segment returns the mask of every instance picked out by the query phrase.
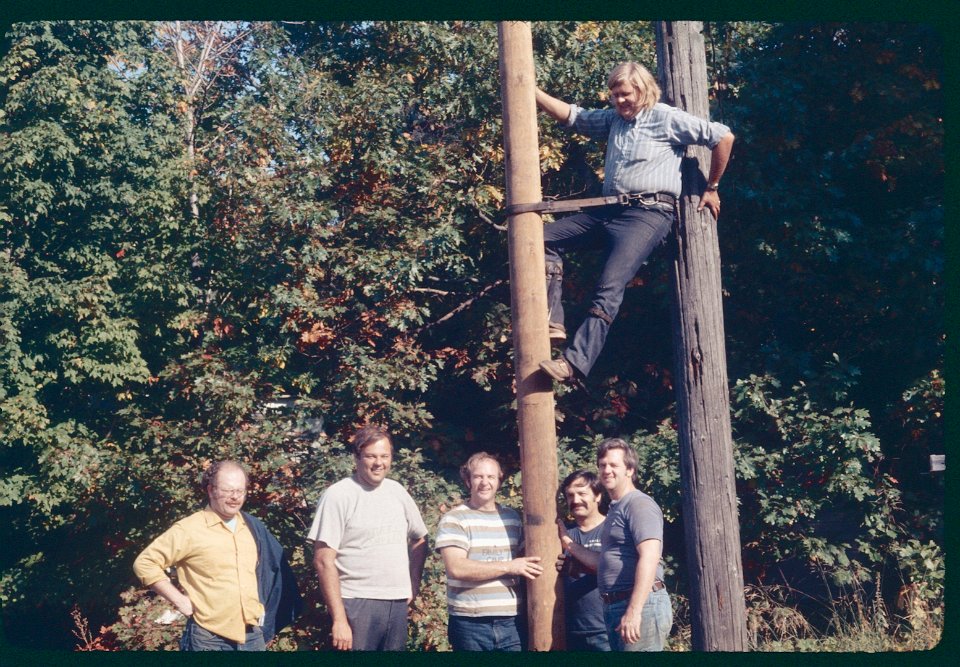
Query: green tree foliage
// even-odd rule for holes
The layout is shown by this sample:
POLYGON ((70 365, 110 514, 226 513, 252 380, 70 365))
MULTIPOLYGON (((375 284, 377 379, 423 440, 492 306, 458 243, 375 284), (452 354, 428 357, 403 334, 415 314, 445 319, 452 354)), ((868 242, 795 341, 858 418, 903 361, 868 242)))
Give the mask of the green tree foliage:
MULTIPOLYGON (((819 478, 813 487, 827 503, 824 507, 850 532, 859 524, 881 542, 911 535, 924 540, 941 537, 943 480, 929 475, 929 454, 943 452, 942 411, 944 332, 944 251, 943 59, 941 38, 931 26, 859 23, 773 26, 729 70, 730 89, 720 95, 743 145, 725 178, 735 220, 723 233, 731 376, 742 378, 737 391, 757 390, 754 373, 790 387, 791 399, 802 414, 814 407, 839 429, 816 446, 819 436, 793 440, 780 420, 774 446, 753 418, 738 426, 746 441, 772 451, 789 442, 794 456, 812 443, 817 448, 799 461, 819 478), (875 516, 866 506, 850 515, 850 492, 872 500, 875 516), (861 480, 834 485, 845 466, 861 480), (854 449, 872 452, 870 463, 854 449)), ((848 534, 833 541, 854 545, 848 534)), ((865 556, 871 549, 854 548, 865 556)))
POLYGON ((731 351, 736 370, 761 364, 787 382, 808 377, 835 353, 862 372, 861 386, 853 395, 875 412, 882 412, 897 393, 873 392, 874 388, 906 387, 942 364, 943 304, 943 136, 942 55, 940 38, 931 26, 864 23, 848 25, 788 25, 775 27, 761 44, 738 63, 733 74, 738 92, 724 103, 745 146, 731 166, 728 191, 736 207, 723 241, 729 284, 754 284, 750 290, 729 290, 732 319, 746 322, 731 351))
MULTIPOLYGON (((252 470, 248 507, 267 522, 290 551, 308 602, 305 616, 277 648, 326 647, 326 619, 303 536, 320 492, 352 467, 345 444, 354 426, 372 419, 389 425, 399 445, 394 475, 408 485, 431 527, 462 492, 455 469, 475 449, 499 451, 510 473, 503 500, 519 507, 506 241, 502 226, 504 168, 495 23, 462 21, 431 23, 369 21, 293 24, 226 22, 61 22, 14 25, 0 67, 0 519, 17 538, 0 559, 0 591, 6 631, 36 643, 69 645, 70 609, 79 608, 102 633, 80 641, 91 647, 166 647, 177 634, 167 626, 140 633, 136 627, 164 609, 134 583, 129 564, 147 542, 203 499, 196 486, 201 469, 214 458, 238 457, 252 470)), ((725 183, 721 233, 743 533, 758 581, 783 558, 823 566, 839 583, 880 562, 897 562, 928 599, 935 599, 941 562, 937 489, 924 484, 917 456, 942 452, 942 65, 937 36, 924 26, 728 24, 708 26, 715 117, 733 126, 739 140, 725 183), (829 532, 838 515, 853 522, 854 531, 829 532)), ((623 434, 639 449, 646 488, 660 500, 674 529, 682 520, 674 422, 665 250, 634 281, 586 392, 559 391, 560 474, 592 464, 598 438, 623 434)), ((655 68, 652 30, 648 22, 545 22, 533 24, 539 85, 553 94, 591 107, 605 104, 605 77, 612 63, 630 58, 655 68)), ((603 148, 541 119, 543 190, 549 196, 590 196, 600 187, 603 148)), ((413 615, 412 648, 446 649, 443 568, 435 555, 428 560, 423 599, 413 615)), ((565 285, 571 326, 585 313, 597 270, 596 255, 569 257, 565 285)), ((675 543, 667 549, 676 582, 683 580, 682 549, 675 543)))
POLYGON ((18 25, 12 36, 12 48, 0 64, 3 177, 0 181, 0 222, 4 247, 0 252, 0 325, 4 352, 0 358, 0 440, 2 448, 4 520, 18 538, 16 548, 4 551, 4 606, 24 599, 25 591, 15 580, 30 581, 30 606, 42 607, 63 594, 56 591, 66 582, 101 583, 99 574, 86 564, 92 554, 113 556, 128 538, 116 529, 116 519, 129 513, 129 506, 111 504, 111 491, 124 471, 125 446, 117 440, 118 414, 150 389, 159 361, 178 348, 165 323, 195 292, 187 271, 194 235, 184 219, 179 195, 184 175, 172 90, 151 46, 153 30, 141 24, 61 24, 18 25))

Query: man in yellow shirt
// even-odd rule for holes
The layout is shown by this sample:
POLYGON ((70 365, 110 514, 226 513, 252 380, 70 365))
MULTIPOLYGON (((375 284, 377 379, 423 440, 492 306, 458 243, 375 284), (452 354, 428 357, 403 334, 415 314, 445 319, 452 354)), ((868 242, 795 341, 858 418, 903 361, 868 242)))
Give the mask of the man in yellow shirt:
POLYGON ((237 461, 221 461, 210 465, 201 481, 209 501, 205 508, 177 522, 148 546, 136 559, 133 570, 142 583, 167 600, 188 619, 180 645, 181 650, 263 650, 275 631, 292 621, 299 605, 299 595, 279 544, 258 520, 242 511, 248 481, 246 472, 237 461), (165 570, 175 566, 181 590, 171 582, 165 570))

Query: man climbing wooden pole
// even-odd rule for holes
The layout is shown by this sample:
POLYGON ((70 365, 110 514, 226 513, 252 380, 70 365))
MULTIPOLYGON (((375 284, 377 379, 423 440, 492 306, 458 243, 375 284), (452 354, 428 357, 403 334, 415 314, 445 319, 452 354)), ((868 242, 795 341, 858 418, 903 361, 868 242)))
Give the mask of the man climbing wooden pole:
MULTIPOLYGON (((542 220, 537 212, 524 212, 509 216, 508 227, 512 318, 524 513, 525 553, 542 557, 544 563, 552 562, 558 551, 556 496, 558 487, 554 401, 550 379, 538 371, 538 361, 549 356, 542 220)), ((535 96, 535 77, 531 30, 528 23, 511 21, 499 23, 500 65, 506 171, 506 199, 508 205, 535 203, 541 200, 540 173, 535 96)), ((552 567, 545 567, 542 576, 527 582, 529 637, 529 649, 539 651, 561 648, 562 615, 556 603, 557 571, 552 567)))
MULTIPOLYGON (((726 365, 719 247, 716 224, 707 210, 698 210, 701 192, 716 190, 705 171, 710 155, 704 147, 688 146, 682 164, 683 184, 676 238, 677 255, 674 264, 672 305, 684 525, 690 593, 693 650, 708 651, 742 651, 747 649, 745 606, 726 365)), ((705 56, 701 22, 656 22, 656 34, 660 84, 666 102, 702 118, 709 118, 705 56)))

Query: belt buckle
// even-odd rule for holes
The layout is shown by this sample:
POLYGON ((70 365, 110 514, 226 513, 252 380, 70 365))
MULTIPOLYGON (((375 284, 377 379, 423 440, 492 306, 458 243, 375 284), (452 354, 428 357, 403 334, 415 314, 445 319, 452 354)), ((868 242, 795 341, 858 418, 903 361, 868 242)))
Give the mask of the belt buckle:
POLYGON ((607 604, 611 604, 629 598, 632 591, 628 589, 629 590, 622 590, 609 592, 601 594, 601 600, 607 604))
POLYGON ((659 203, 658 198, 656 193, 638 193, 629 195, 632 202, 636 202, 643 206, 654 206, 659 203))

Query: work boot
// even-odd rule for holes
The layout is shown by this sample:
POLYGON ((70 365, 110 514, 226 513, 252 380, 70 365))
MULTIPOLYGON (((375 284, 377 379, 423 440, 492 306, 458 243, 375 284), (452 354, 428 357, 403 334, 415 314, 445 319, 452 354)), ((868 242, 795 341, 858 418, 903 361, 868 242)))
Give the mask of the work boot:
POLYGON ((572 382, 576 379, 574 370, 564 357, 560 356, 558 359, 539 362, 540 369, 556 381, 563 383, 572 382))
POLYGON ((566 333, 564 325, 559 323, 549 322, 548 327, 549 337, 551 344, 560 343, 566 340, 566 333))

